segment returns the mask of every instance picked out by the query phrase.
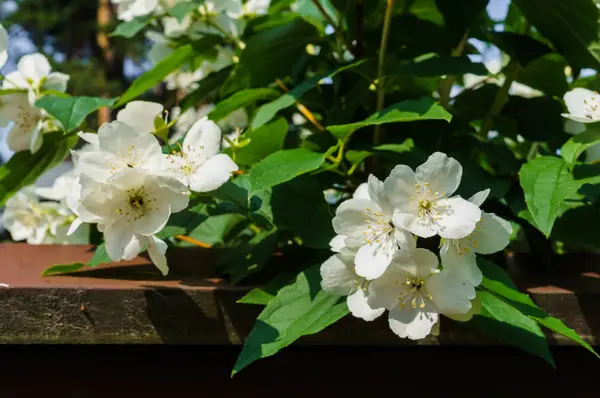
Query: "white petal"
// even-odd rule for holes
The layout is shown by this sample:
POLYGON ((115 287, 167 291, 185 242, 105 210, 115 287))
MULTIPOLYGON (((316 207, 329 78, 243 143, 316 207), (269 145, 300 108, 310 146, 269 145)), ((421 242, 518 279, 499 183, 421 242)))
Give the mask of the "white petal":
POLYGON ((68 232, 67 230, 67 235, 71 235, 76 232, 79 227, 83 224, 83 221, 79 218, 78 218, 74 220, 69 227, 68 232))
POLYGON ((78 134, 78 135, 81 139, 94 146, 99 146, 99 139, 98 134, 94 133, 86 133, 82 131, 81 130, 78 134))
POLYGON ((431 296, 431 299, 439 312, 443 314, 447 313, 454 314, 467 313, 471 307, 471 300, 476 297, 475 289, 472 285, 450 272, 444 270, 430 276, 426 281, 426 286, 431 296))
POLYGON ((7 32, 1 24, 0 25, 0 70, 4 66, 8 58, 8 42, 9 40, 7 32))
POLYGON ((133 232, 130 225, 129 226, 125 220, 119 220, 109 225, 108 225, 104 231, 105 247, 108 255, 112 261, 120 261, 123 257, 125 249, 133 238, 133 232))
POLYGON ((9 149, 15 152, 19 152, 21 151, 28 150, 30 145, 31 131, 25 131, 21 129, 16 125, 13 125, 8 134, 7 138, 6 138, 9 149))
POLYGON ((58 72, 51 72, 47 77, 42 87, 47 90, 52 90, 60 92, 66 92, 67 86, 70 76, 66 74, 58 72))
POLYGON ((192 125, 184 140, 182 149, 192 163, 197 164, 201 164, 206 160, 219 152, 222 134, 220 129, 215 122, 205 117, 197 121, 192 125))
POLYGON ((125 246, 122 258, 124 260, 131 260, 135 258, 143 249, 145 241, 144 242, 143 237, 139 237, 134 235, 127 245, 125 246))
POLYGON ((483 204, 489 195, 490 191, 489 187, 488 189, 483 190, 475 194, 470 198, 469 197, 469 202, 473 203, 479 207, 483 204))
POLYGON ((345 201, 339 205, 336 211, 336 215, 332 221, 333 226, 336 233, 364 241, 364 234, 368 229, 368 223, 380 221, 373 216, 373 211, 378 212, 380 210, 376 204, 370 201, 363 199, 351 199, 345 201))
MULTIPOLYGON (((563 97, 566 105, 571 116, 580 117, 585 119, 584 115, 585 113, 584 109, 585 107, 584 101, 593 96, 597 95, 592 91, 588 89, 578 87, 572 90, 567 92, 563 97)), ((586 119, 589 123, 592 120, 586 119)))
POLYGON ((154 264, 160 271, 165 277, 168 274, 169 270, 166 257, 167 245, 165 242, 155 236, 147 237, 147 249, 151 259, 154 264))
POLYGON ((384 192, 384 183, 378 179, 373 175, 369 175, 367 185, 368 183, 368 191, 371 201, 377 204, 384 214, 384 218, 385 217, 389 219, 392 217, 393 210, 388 201, 384 192))
POLYGON ((438 233, 441 237, 451 239, 460 239, 467 236, 473 232, 477 223, 481 218, 481 211, 478 206, 460 197, 454 197, 448 199, 446 203, 446 209, 441 215, 437 223, 438 233))
POLYGON ((331 250, 335 252, 339 252, 346 246, 345 242, 346 238, 346 236, 342 235, 336 235, 329 243, 331 250))
POLYGON ((427 238, 431 237, 435 235, 437 231, 432 224, 427 224, 423 223, 419 217, 415 214, 411 213, 402 213, 398 212, 394 213, 393 220, 394 225, 395 225, 416 235, 423 238, 427 238))
POLYGON ((414 172, 410 167, 403 165, 399 165, 394 168, 384 182, 384 191, 391 205, 396 209, 402 212, 410 212, 410 200, 415 194, 416 177, 414 172))
POLYGON ((482 281, 482 274, 477 265, 475 254, 471 251, 466 253, 459 254, 458 247, 453 243, 449 241, 445 241, 440 251, 440 256, 444 270, 455 274, 459 278, 464 280, 474 286, 479 286, 482 281))
POLYGON ((406 276, 392 266, 387 269, 386 273, 381 277, 370 282, 368 286, 368 293, 367 297, 369 306, 372 308, 385 308, 390 310, 398 306, 399 302, 398 298, 401 291, 397 283, 400 280, 404 280, 406 276))
POLYGON ((51 67, 46 57, 39 53, 22 56, 17 65, 17 68, 20 74, 26 79, 30 79, 37 83, 39 83, 41 79, 49 75, 51 71, 51 67))
POLYGON ((462 175, 462 167, 459 162, 453 158, 449 158, 446 154, 439 152, 435 152, 429 157, 425 163, 419 166, 416 170, 416 178, 419 184, 428 183, 431 190, 446 194, 448 196, 455 192, 459 185, 462 175))
POLYGON ((160 104, 154 102, 144 101, 132 101, 117 113, 117 120, 131 126, 139 132, 147 133, 151 133, 155 130, 154 121, 156 117, 160 117, 163 111, 164 107, 160 104))
POLYGON ((369 306, 365 292, 363 289, 359 289, 354 293, 347 297, 347 304, 350 311, 354 317, 360 318, 366 321, 371 321, 377 318, 382 315, 386 308, 373 309, 369 306))
POLYGON ((425 278, 434 273, 438 267, 439 261, 436 255, 432 252, 426 249, 420 248, 416 248, 411 257, 397 256, 394 259, 393 266, 406 274, 416 277, 425 278))
POLYGON ((153 178, 157 183, 161 191, 160 196, 169 203, 172 214, 183 210, 188 207, 189 201, 189 193, 186 186, 179 181, 168 177, 158 176, 153 176, 153 178))
POLYGON ((39 122, 35 127, 31 133, 29 145, 29 148, 32 154, 37 152, 41 147, 43 142, 43 134, 41 129, 41 125, 39 122))
POLYGON ((434 309, 430 309, 430 305, 423 309, 414 309, 408 306, 404 309, 397 307, 389 312, 389 325, 392 331, 400 337, 415 340, 425 338, 431 333, 432 328, 438 321, 439 316, 434 309), (424 311, 428 309, 431 311, 424 311))
POLYGON ((405 255, 411 255, 415 251, 416 247, 416 240, 414 236, 410 232, 398 227, 396 227, 394 231, 394 237, 396 241, 405 255))
POLYGON ((571 120, 581 123, 595 123, 600 121, 600 119, 591 119, 584 116, 578 116, 570 114, 561 114, 561 116, 565 117, 571 120))
POLYGON ((209 158, 198 167, 190 177, 190 190, 197 192, 209 192, 217 189, 229 180, 233 172, 238 170, 238 167, 228 155, 224 154, 217 154, 209 158))
POLYGON ((472 319, 473 316, 479 314, 481 310, 481 301, 478 295, 471 301, 471 307, 467 313, 461 314, 443 314, 447 317, 456 321, 462 322, 466 322, 472 319))
POLYGON ((353 194, 352 198, 355 199, 361 199, 370 200, 368 188, 368 184, 366 183, 361 183, 357 188, 353 194))
POLYGON ((91 152, 81 153, 78 155, 77 164, 78 169, 83 173, 97 181, 106 181, 115 172, 121 171, 114 166, 120 163, 120 159, 113 154, 103 151, 89 151, 91 152))
POLYGON ((481 220, 477 225, 475 230, 470 237, 474 244, 473 250, 478 253, 483 254, 491 254, 502 250, 509 244, 509 240, 512 230, 510 223, 494 214, 482 212, 481 220))
POLYGON ((394 242, 387 242, 387 240, 379 243, 365 244, 357 252, 355 260, 357 274, 369 280, 376 279, 382 275, 390 264, 394 255, 398 249, 394 242))
POLYGON ((359 279, 353 270, 353 266, 352 262, 345 261, 344 257, 338 254, 332 256, 321 265, 320 271, 322 279, 321 283, 322 289, 331 294, 343 296, 351 295, 357 288, 359 283, 359 279))

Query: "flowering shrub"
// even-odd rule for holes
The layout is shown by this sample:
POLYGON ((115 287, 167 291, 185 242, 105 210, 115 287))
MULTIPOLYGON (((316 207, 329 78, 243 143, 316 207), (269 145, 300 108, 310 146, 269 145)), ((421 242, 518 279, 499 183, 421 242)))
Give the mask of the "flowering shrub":
MULTIPOLYGON (((69 76, 53 70, 43 54, 26 55, 17 61, 17 70, 1 77, 0 126, 8 127, 7 145, 17 153, 0 170, 0 199, 5 206, 2 220, 14 240, 37 244, 95 243, 97 248, 90 265, 131 259, 145 250, 162 275, 168 274, 168 246, 201 245, 227 248, 215 268, 235 284, 268 268, 281 274, 265 286, 253 290, 239 302, 264 306, 234 368, 235 373, 257 359, 272 355, 302 336, 318 332, 349 314, 370 322, 387 312, 389 327, 399 338, 422 339, 441 332, 446 318, 480 330, 553 363, 541 327, 548 328, 595 352, 580 336, 519 292, 500 264, 506 248, 529 251, 543 259, 567 252, 600 247, 600 240, 577 225, 582 221, 598 220, 597 203, 600 96, 594 90, 597 80, 581 77, 581 68, 597 69, 598 9, 592 0, 544 2, 542 13, 534 0, 513 0, 505 20, 494 21, 485 13, 486 0, 347 1, 191 0, 113 0, 120 23, 111 35, 127 38, 145 35, 152 68, 139 76, 119 98, 75 97, 67 94, 69 76), (42 173, 71 155, 74 167, 48 188, 34 187, 42 173), (87 115, 106 106, 116 110, 115 120, 93 129, 86 122, 87 115), (501 65, 480 62, 482 46, 497 45, 505 56, 501 65), (148 90, 163 84, 172 100, 154 103, 148 90), (276 254, 294 267, 277 270, 272 257, 276 254), (585 33, 580 17, 595 29, 585 33)), ((0 26, 0 67, 7 61, 8 35, 0 26)))

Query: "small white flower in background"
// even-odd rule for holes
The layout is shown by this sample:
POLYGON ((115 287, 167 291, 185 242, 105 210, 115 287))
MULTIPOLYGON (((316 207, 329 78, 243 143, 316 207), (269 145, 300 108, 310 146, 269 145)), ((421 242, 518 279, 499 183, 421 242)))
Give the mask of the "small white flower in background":
POLYGON ((27 89, 29 102, 33 105, 41 90, 52 90, 62 92, 66 91, 68 81, 70 77, 63 73, 57 72, 53 72, 49 63, 46 57, 39 53, 24 55, 19 61, 17 65, 17 70, 6 75, 3 81, 2 89, 27 89))
POLYGON ((137 17, 152 14, 159 4, 159 0, 112 0, 113 4, 117 5, 118 19, 124 21, 130 21, 137 17))
POLYGON ((61 175, 55 179, 53 185, 50 187, 39 187, 35 189, 35 193, 40 197, 44 199, 57 201, 61 201, 67 198, 74 188, 79 176, 77 169, 72 169, 61 175))
POLYGON ((564 94, 564 100, 569 112, 570 113, 562 114, 562 116, 581 123, 591 123, 600 121, 600 95, 596 92, 583 88, 576 88, 564 94))
POLYGON ((43 142, 42 126, 43 114, 41 110, 32 106, 26 94, 22 93, 17 93, 0 96, 0 127, 6 127, 12 122, 7 139, 8 146, 11 150, 17 152, 29 149, 33 154, 40 148, 43 142))
POLYGON ((153 235, 164 228, 171 214, 186 209, 189 200, 187 188, 174 178, 148 174, 142 169, 127 169, 103 182, 98 182, 83 174, 80 178, 80 198, 72 210, 79 214, 79 221, 98 224, 104 235, 107 253, 112 260, 131 259, 146 247, 153 262, 165 276, 168 271, 165 258, 166 244, 153 235))
POLYGON ((305 124, 307 121, 307 120, 304 116, 299 113, 294 113, 292 116, 292 123, 297 126, 305 124))
POLYGON ((395 210, 393 219, 394 225, 405 229, 420 237, 428 238, 436 234, 443 238, 456 239, 463 238, 472 233, 481 217, 480 208, 459 196, 447 198, 454 193, 459 186, 462 175, 462 166, 454 158, 448 158, 444 153, 436 152, 430 156, 426 162, 418 167, 415 172, 409 167, 405 165, 396 166, 385 181, 384 188, 386 194, 395 210))
POLYGON ((474 287, 458 278, 451 272, 438 270, 438 260, 434 253, 428 250, 419 248, 409 257, 397 256, 381 277, 371 282, 368 288, 368 303, 371 308, 386 308, 389 312, 389 325, 392 331, 402 338, 417 339, 424 338, 432 332, 432 328, 439 322, 439 314, 465 314, 469 312, 472 306, 471 302, 476 296, 474 287))
MULTIPOLYGON (((491 254, 503 250, 509 243, 509 238, 512 232, 511 224, 492 213, 482 212, 481 219, 472 233, 466 237, 461 239, 444 239, 440 251, 440 255, 444 269, 456 275, 474 286, 478 286, 482 280, 482 274, 478 267, 475 253, 484 254, 491 254)), ((489 194, 489 188, 476 194, 468 200, 477 206, 481 206, 489 194)))
POLYGON ((380 316, 385 310, 384 308, 372 309, 367 302, 367 293, 368 281, 356 274, 354 263, 356 252, 350 249, 345 246, 345 236, 337 235, 330 243, 331 248, 336 253, 323 263, 320 269, 322 280, 321 285, 324 291, 334 295, 347 296, 347 305, 353 316, 369 321, 373 320, 380 316))
POLYGON ((7 200, 4 211, 2 215, 2 222, 4 226, 10 233, 13 240, 18 241, 26 240, 30 244, 41 244, 44 240, 50 226, 50 220, 45 209, 41 205, 36 197, 34 187, 28 187, 19 191, 7 200))
POLYGON ((9 40, 7 32, 4 27, 0 24, 0 69, 2 69, 6 62, 8 58, 8 42, 9 40))
POLYGON ((217 54, 214 60, 204 60, 200 66, 199 69, 202 79, 212 73, 217 72, 232 64, 235 53, 232 49, 228 47, 216 46, 217 54))
POLYGON ((128 169, 142 169, 148 172, 159 173, 163 171, 165 166, 164 162, 165 158, 158 140, 152 134, 140 132, 125 123, 118 121, 102 124, 97 135, 91 134, 80 134, 81 138, 93 145, 97 143, 93 149, 77 155, 77 165, 81 172, 96 180, 101 182, 116 174, 128 169))
POLYGON ((221 120, 217 123, 221 129, 227 131, 245 129, 248 125, 248 115, 244 108, 239 108, 221 120))
POLYGON ((168 38, 177 38, 181 36, 189 29, 192 24, 192 19, 191 15, 186 15, 180 23, 175 17, 168 16, 162 18, 162 21, 164 29, 164 35, 168 38))
POLYGON ((144 101, 132 101, 117 113, 117 121, 124 123, 141 133, 151 133, 155 131, 155 126, 157 118, 163 120, 163 105, 154 102, 144 101))
POLYGON ((270 0, 247 0, 243 5, 243 16, 256 16, 265 15, 268 11, 270 4, 270 0))
POLYGON ((228 181, 234 171, 238 170, 237 166, 228 155, 219 153, 221 138, 221 129, 213 122, 206 117, 194 123, 187 134, 179 151, 168 156, 170 174, 188 186, 194 192, 207 192, 215 190, 228 181))
POLYGON ((186 94, 195 90, 198 86, 198 81, 204 77, 203 72, 199 69, 192 71, 187 71, 183 69, 178 70, 168 75, 165 79, 166 86, 168 90, 181 90, 186 94))
POLYGON ((358 248, 355 260, 357 274, 370 280, 380 277, 386 270, 395 254, 400 250, 405 254, 413 251, 416 245, 415 240, 410 233, 392 223, 393 210, 384 192, 384 183, 372 175, 370 175, 367 183, 359 186, 352 198, 342 203, 338 208, 332 222, 335 232, 339 235, 347 236, 346 244, 349 248, 358 248))
POLYGON ((205 117, 215 108, 215 104, 207 104, 201 105, 198 109, 191 107, 182 113, 181 112, 181 108, 175 106, 171 111, 171 118, 176 121, 174 128, 175 132, 169 139, 169 144, 173 144, 185 136, 185 135, 196 121, 205 117))

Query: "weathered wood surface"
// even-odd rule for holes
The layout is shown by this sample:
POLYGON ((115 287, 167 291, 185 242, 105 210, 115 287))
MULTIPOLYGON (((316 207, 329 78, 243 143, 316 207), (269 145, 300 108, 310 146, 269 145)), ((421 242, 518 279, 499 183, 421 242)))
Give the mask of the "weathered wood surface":
MULTIPOLYGON (((252 286, 231 286, 213 273, 212 268, 219 251, 202 249, 171 249, 169 261, 171 273, 164 279, 147 259, 139 257, 129 262, 86 268, 74 275, 42 277, 41 272, 52 264, 89 261, 94 249, 84 246, 29 246, 22 244, 0 244, 0 283, 9 287, 0 287, 0 343, 172 344, 237 345, 244 341, 262 307, 236 303, 252 286)), ((600 336, 600 260, 587 256, 574 261, 553 279, 531 278, 511 261, 509 267, 520 288, 529 292, 539 305, 563 320, 594 345, 600 336)), ((303 337, 299 345, 335 346, 356 345, 383 346, 418 344, 409 340, 399 339, 389 330, 385 317, 369 323, 348 317, 319 334, 303 337)), ((465 346, 498 344, 493 340, 444 318, 441 335, 417 342, 421 345, 465 346)), ((552 345, 572 345, 560 336, 550 336, 552 345)))

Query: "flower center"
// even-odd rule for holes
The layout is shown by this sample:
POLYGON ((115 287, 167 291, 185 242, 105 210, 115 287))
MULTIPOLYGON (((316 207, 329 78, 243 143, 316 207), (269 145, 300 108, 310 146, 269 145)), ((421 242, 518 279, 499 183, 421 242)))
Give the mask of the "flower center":
POLYGON ((590 96, 584 100, 584 116, 589 119, 594 119, 600 117, 600 95, 595 94, 590 96))
POLYGON ((440 204, 441 200, 447 200, 445 193, 435 192, 429 188, 430 184, 426 182, 422 184, 415 184, 415 196, 411 197, 411 202, 416 204, 417 213, 422 222, 429 224, 436 223, 441 218, 440 214, 446 207, 446 205, 440 204))
POLYGON ((128 218, 129 218, 128 223, 139 220, 155 209, 151 205, 157 200, 150 197, 142 185, 140 188, 127 190, 127 201, 125 206, 116 210, 117 213, 128 218))
POLYGON ((21 106, 18 107, 19 111, 17 118, 15 122, 19 129, 23 130, 28 131, 32 130, 35 125, 38 121, 38 118, 28 112, 21 106))
POLYGON ((378 244, 382 242, 383 239, 388 239, 394 228, 390 221, 385 217, 383 212, 375 211, 369 208, 365 208, 366 211, 362 213, 367 229, 362 233, 366 244, 371 244, 374 242, 378 244))
POLYGON ((396 281, 396 284, 402 286, 402 290, 398 298, 400 307, 404 309, 409 302, 412 308, 424 308, 426 305, 426 300, 431 300, 432 297, 425 284, 425 279, 419 277, 407 276, 404 280, 396 281))

